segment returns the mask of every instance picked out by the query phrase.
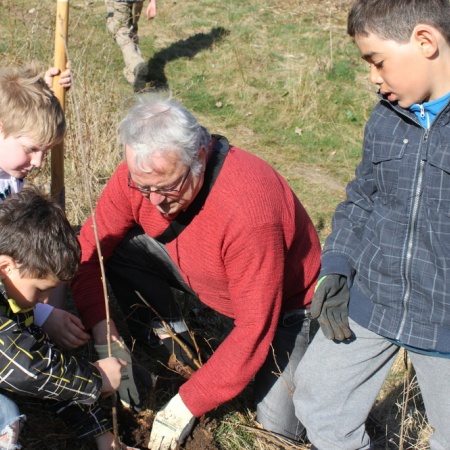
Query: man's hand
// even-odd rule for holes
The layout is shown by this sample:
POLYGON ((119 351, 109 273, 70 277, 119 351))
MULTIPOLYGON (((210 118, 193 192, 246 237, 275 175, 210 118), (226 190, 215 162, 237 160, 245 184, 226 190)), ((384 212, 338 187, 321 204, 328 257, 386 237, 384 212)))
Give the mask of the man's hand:
POLYGON ((351 337, 351 331, 349 327, 348 318, 349 290, 347 286, 347 277, 342 275, 334 274, 329 274, 319 280, 316 287, 310 310, 312 319, 317 319, 326 338, 331 340, 342 341, 351 337))
MULTIPOLYGON (((122 378, 118 392, 121 402, 126 408, 133 407, 136 411, 140 411, 142 402, 136 385, 135 376, 133 370, 133 365, 132 356, 130 351, 121 338, 120 339, 111 343, 111 352, 113 356, 127 362, 127 366, 122 369, 122 378)), ((108 355, 108 345, 94 345, 95 349, 100 357, 105 359, 108 355)))
POLYGON ((62 309, 54 308, 41 327, 49 336, 51 340, 59 346, 70 349, 78 348, 86 343, 90 339, 90 335, 84 331, 84 327, 80 319, 72 314, 62 309))
POLYGON ((148 448, 152 450, 174 450, 181 445, 189 434, 195 422, 195 418, 184 403, 179 394, 177 394, 158 412, 153 423, 149 444, 148 448))

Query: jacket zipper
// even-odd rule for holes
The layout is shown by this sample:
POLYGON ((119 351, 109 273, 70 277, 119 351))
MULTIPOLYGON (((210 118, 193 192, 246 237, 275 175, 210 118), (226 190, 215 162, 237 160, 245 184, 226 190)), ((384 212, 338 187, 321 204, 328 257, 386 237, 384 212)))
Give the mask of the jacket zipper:
MULTIPOLYGON (((420 160, 418 180, 415 192, 414 200, 410 222, 409 231, 409 235, 407 241, 406 261, 405 262, 404 277, 406 284, 406 289, 403 301, 403 306, 404 310, 402 320, 397 334, 396 339, 400 340, 405 324, 408 311, 408 305, 412 290, 410 272, 412 258, 413 246, 414 245, 420 199, 420 193, 422 189, 424 169, 426 160, 422 159, 420 160)), ((428 127, 425 131, 423 138, 423 142, 426 143, 429 135, 429 130, 428 127)))

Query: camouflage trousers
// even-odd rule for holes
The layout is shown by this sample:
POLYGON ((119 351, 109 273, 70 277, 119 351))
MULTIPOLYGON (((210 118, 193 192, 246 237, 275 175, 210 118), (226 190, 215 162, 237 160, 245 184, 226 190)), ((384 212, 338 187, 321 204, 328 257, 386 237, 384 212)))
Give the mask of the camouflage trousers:
POLYGON ((138 45, 139 41, 138 34, 138 23, 143 7, 143 1, 134 1, 134 2, 110 0, 105 0, 107 12, 107 29, 121 49, 125 65, 123 73, 125 77, 130 84, 134 84, 135 78, 134 72, 138 64, 145 63, 138 45))

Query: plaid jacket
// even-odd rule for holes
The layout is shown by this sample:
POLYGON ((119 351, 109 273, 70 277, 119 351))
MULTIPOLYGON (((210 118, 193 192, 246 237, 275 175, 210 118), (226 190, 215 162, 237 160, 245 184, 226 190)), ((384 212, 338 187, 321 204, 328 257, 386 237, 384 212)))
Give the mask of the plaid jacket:
POLYGON ((11 310, 11 305, 0 295, 0 388, 24 395, 46 399, 69 400, 90 404, 96 401, 100 395, 101 383, 101 376, 97 369, 86 360, 69 356, 63 353, 52 344, 43 330, 33 324, 34 320, 34 313, 32 309, 15 313, 11 310))
POLYGON ((322 274, 335 273, 347 275, 351 287, 350 316, 361 325, 381 335, 420 349, 450 352, 450 104, 436 117, 429 130, 423 129, 413 113, 383 99, 375 107, 366 126, 362 160, 356 170, 356 176, 347 187, 347 199, 338 206, 333 217, 333 231, 326 241, 322 258, 322 274))
MULTIPOLYGON (((88 440, 111 429, 111 425, 96 401, 100 397, 102 382, 102 378, 97 368, 84 359, 67 355, 56 348, 49 340, 45 332, 34 324, 34 312, 32 308, 14 312, 9 302, 0 293, 0 390, 9 391, 22 396, 30 396, 54 400, 50 406, 59 416, 69 424, 80 440, 88 440)), ((1 291, 4 286, 0 285, 1 291)))

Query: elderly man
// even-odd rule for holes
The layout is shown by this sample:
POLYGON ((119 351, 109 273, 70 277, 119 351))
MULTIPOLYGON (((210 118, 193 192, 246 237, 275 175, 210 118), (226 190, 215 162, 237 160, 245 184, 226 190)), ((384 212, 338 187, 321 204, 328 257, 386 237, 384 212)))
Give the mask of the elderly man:
MULTIPOLYGON (((229 144, 224 137, 209 134, 183 106, 157 94, 136 95, 136 102, 121 123, 119 132, 124 148, 125 161, 120 164, 106 186, 96 206, 95 217, 108 279, 126 316, 131 333, 137 339, 147 341, 152 330, 169 349, 173 347, 187 379, 177 394, 157 415, 153 426, 149 449, 168 449, 183 441, 191 429, 195 419, 239 394, 253 379, 258 421, 267 429, 293 440, 299 439, 305 430, 295 417, 292 399, 292 376, 309 343, 309 320, 307 314, 320 264, 320 244, 314 227, 303 207, 282 176, 261 159, 229 144), (217 312, 234 319, 234 328, 205 364, 197 371, 161 324, 161 318, 189 345, 189 337, 175 298, 176 291, 191 293, 217 312), (132 309, 143 300, 152 307, 132 309)), ((72 286, 76 303, 86 328, 91 330, 98 352, 104 351, 106 342, 106 323, 100 271, 91 217, 81 229, 82 266, 72 286)), ((121 388, 129 404, 139 406, 140 399, 133 382, 133 373, 129 373, 121 388)), ((127 351, 112 323, 113 354, 123 356, 120 352, 127 351)))

